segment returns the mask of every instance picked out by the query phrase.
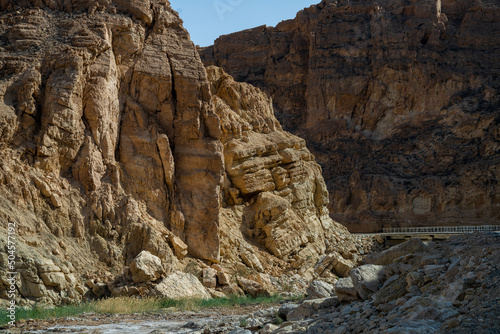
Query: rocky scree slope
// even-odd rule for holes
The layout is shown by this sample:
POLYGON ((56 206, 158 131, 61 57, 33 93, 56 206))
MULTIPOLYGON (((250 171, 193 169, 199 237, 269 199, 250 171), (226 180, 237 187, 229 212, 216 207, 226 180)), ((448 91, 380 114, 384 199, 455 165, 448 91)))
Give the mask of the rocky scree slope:
POLYGON ((277 116, 285 129, 305 139, 323 169, 330 196, 329 208, 333 218, 357 232, 379 232, 382 227, 461 224, 498 224, 499 213, 500 118, 500 62, 498 56, 500 44, 500 6, 498 1, 426 0, 411 1, 401 0, 353 1, 325 0, 298 13, 295 19, 282 22, 274 28, 264 26, 220 37, 212 47, 201 49, 200 54, 204 62, 222 67, 238 81, 244 81, 260 87, 272 97, 277 116))
MULTIPOLYGON (((177 13, 164 0, 140 1, 16 1, 0 2, 0 191, 0 298, 7 299, 7 222, 16 222, 17 296, 21 304, 74 302, 89 297, 157 292, 154 288, 162 278, 187 267, 192 259, 198 259, 200 267, 219 262, 219 283, 229 284, 230 275, 241 269, 278 275, 292 266, 304 276, 318 275, 313 266, 326 253, 333 253, 336 260, 329 268, 323 267, 320 274, 333 276, 333 265, 339 261, 360 261, 358 250, 346 229, 331 220, 327 212, 328 194, 319 167, 301 139, 283 131, 274 116, 270 99, 256 88, 237 83, 220 69, 212 68, 206 70, 177 13)), ((207 277, 215 278, 214 273, 206 268, 207 277)))
POLYGON ((257 312, 247 317, 248 327, 261 328, 259 333, 266 334, 305 333, 309 334, 326 333, 342 334, 347 333, 468 333, 498 333, 500 329, 498 319, 500 315, 499 233, 459 235, 442 242, 424 244, 417 238, 379 253, 374 253, 366 261, 370 263, 360 266, 352 270, 349 277, 339 279, 333 286, 321 281, 314 281, 307 290, 309 294, 308 298, 299 304, 287 303, 278 308, 257 312), (276 313, 286 321, 276 327, 275 322, 276 313))

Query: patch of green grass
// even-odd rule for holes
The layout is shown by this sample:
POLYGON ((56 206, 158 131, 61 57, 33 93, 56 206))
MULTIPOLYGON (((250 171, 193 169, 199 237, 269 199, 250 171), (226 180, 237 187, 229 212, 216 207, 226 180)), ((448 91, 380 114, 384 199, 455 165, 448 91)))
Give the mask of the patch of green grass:
MULTIPOLYGON (((283 297, 276 295, 265 297, 250 297, 232 296, 225 298, 217 298, 205 300, 197 299, 185 299, 181 300, 150 298, 123 297, 103 299, 98 301, 50 308, 36 307, 30 309, 16 308, 16 322, 25 319, 42 319, 72 317, 80 315, 84 313, 109 314, 125 314, 155 312, 165 312, 165 309, 172 308, 177 311, 190 310, 197 310, 211 308, 228 308, 237 306, 267 304, 271 304, 281 301, 283 297)), ((6 309, 0 309, 0 326, 6 325, 10 320, 6 309)))
MULTIPOLYGON (((37 307, 29 309, 21 308, 16 308, 16 322, 20 320, 31 319, 38 319, 59 318, 77 316, 86 312, 93 312, 93 306, 89 303, 82 303, 84 304, 79 304, 63 306, 52 308, 47 308, 37 307)), ((2 309, 0 312, 0 325, 6 325, 11 319, 6 317, 8 315, 7 311, 2 309)))
POLYGON ((246 318, 242 317, 239 319, 240 327, 245 328, 248 326, 248 320, 246 318))
POLYGON ((267 304, 275 303, 281 301, 283 297, 276 295, 265 297, 252 297, 232 296, 224 298, 215 298, 206 300, 196 299, 175 300, 167 299, 160 300, 159 303, 163 308, 174 308, 178 310, 194 310, 219 307, 230 307, 246 305, 267 304))
POLYGON ((7 324, 10 320, 11 319, 7 318, 8 312, 6 310, 2 309, 0 309, 0 326, 3 326, 7 324))
POLYGON ((275 303, 281 301, 282 297, 278 295, 273 295, 271 296, 248 297, 242 296, 232 296, 225 298, 218 298, 206 300, 202 300, 200 305, 202 308, 221 307, 230 307, 240 305, 245 305, 268 304, 275 303))

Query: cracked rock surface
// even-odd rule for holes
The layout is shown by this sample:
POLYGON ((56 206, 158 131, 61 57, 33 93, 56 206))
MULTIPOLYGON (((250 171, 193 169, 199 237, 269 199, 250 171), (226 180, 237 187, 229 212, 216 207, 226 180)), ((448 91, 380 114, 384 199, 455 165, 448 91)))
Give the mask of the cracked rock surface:
POLYGON ((285 129, 305 139, 323 170, 330 197, 329 208, 334 219, 346 225, 351 232, 380 232, 383 227, 400 226, 436 226, 460 224, 497 224, 500 213, 499 181, 500 149, 499 115, 500 63, 498 52, 500 41, 500 7, 498 1, 424 0, 378 0, 370 1, 325 0, 301 11, 293 19, 281 22, 275 27, 263 26, 219 37, 213 46, 199 51, 205 64, 220 66, 237 80, 250 83, 262 89, 272 97, 277 116, 285 129))

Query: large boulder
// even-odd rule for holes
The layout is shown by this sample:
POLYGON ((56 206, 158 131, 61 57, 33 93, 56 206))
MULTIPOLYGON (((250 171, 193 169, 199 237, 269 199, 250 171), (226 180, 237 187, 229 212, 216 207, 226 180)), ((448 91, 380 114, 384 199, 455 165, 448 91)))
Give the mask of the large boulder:
POLYGON ((366 262, 370 264, 383 265, 388 265, 394 262, 398 258, 405 255, 414 253, 427 252, 429 248, 418 238, 413 238, 410 240, 405 242, 398 245, 392 247, 381 252, 371 254, 366 257, 366 262))
POLYGON ((404 296, 407 292, 406 286, 407 286, 406 278, 402 274, 401 276, 397 275, 393 275, 388 279, 380 289, 373 296, 373 301, 376 306, 390 302, 404 296))
POLYGON ((311 317, 315 313, 320 310, 327 309, 339 306, 340 302, 337 297, 332 297, 328 298, 323 298, 311 300, 306 300, 301 303, 298 307, 292 310, 287 314, 286 319, 289 321, 299 321, 311 317))
POLYGON ((299 307, 299 305, 298 304, 290 303, 284 303, 286 304, 282 304, 279 309, 278 312, 279 317, 283 319, 287 319, 287 315, 291 312, 299 307))
POLYGON ((355 266, 353 262, 349 260, 344 259, 340 254, 334 254, 337 255, 333 258, 332 265, 332 271, 337 275, 341 277, 348 277, 350 272, 354 267, 355 266))
POLYGON ((309 299, 323 298, 327 298, 332 296, 334 292, 334 286, 326 282, 325 282, 317 280, 311 282, 310 286, 307 288, 306 293, 309 299))
POLYGON ((177 271, 165 278, 152 290, 151 295, 172 299, 184 299, 188 298, 205 299, 210 299, 211 297, 209 293, 196 277, 191 274, 177 271))
POLYGON ((164 273, 164 269, 161 262, 161 259, 147 251, 143 251, 138 254, 130 264, 130 271, 132 274, 132 278, 136 283, 154 281, 158 279, 164 273))
POLYGON ((385 278, 385 267, 371 264, 366 264, 368 265, 363 265, 351 271, 350 276, 352 278, 353 284, 360 297, 363 299, 367 299, 374 293, 378 291, 385 278))
POLYGON ((186 256, 188 252, 188 248, 186 244, 179 238, 173 235, 170 238, 170 243, 172 244, 176 257, 181 260, 186 256))
POLYGON ((230 278, 228 274, 226 272, 222 271, 218 271, 217 274, 217 283, 220 285, 229 285, 230 283, 230 278))
POLYGON ((262 285, 255 281, 241 277, 238 278, 238 283, 241 288, 248 294, 254 297, 261 296, 267 296, 271 295, 269 293, 262 285))
POLYGON ((336 283, 335 286, 335 292, 340 302, 351 302, 356 300, 360 298, 357 291, 354 286, 353 281, 351 277, 347 277, 345 278, 339 278, 336 283))
POLYGON ((310 317, 314 314, 315 310, 310 303, 307 303, 310 301, 305 301, 295 309, 288 313, 286 319, 288 321, 300 321, 310 317))
MULTIPOLYGON (((332 272, 341 277, 348 277, 350 272, 354 268, 354 264, 352 261, 345 259, 342 255, 337 252, 332 252, 321 259, 315 267, 315 272, 322 276, 326 272, 332 272)), ((353 254, 349 252, 346 252, 346 254, 353 254)))

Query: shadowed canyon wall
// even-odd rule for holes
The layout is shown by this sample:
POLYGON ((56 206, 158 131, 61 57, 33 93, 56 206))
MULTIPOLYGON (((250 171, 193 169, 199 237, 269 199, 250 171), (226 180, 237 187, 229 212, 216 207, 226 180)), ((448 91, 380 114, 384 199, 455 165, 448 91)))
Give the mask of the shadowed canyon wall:
POLYGON ((222 67, 237 80, 247 82, 261 88, 272 97, 276 115, 285 129, 305 139, 322 168, 330 196, 329 207, 332 217, 353 231, 364 232, 380 231, 383 227, 437 225, 498 224, 500 220, 500 93, 500 5, 498 1, 424 0, 325 1, 298 13, 295 19, 282 22, 274 28, 263 26, 218 38, 213 46, 199 50, 204 63, 222 67))

